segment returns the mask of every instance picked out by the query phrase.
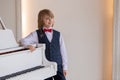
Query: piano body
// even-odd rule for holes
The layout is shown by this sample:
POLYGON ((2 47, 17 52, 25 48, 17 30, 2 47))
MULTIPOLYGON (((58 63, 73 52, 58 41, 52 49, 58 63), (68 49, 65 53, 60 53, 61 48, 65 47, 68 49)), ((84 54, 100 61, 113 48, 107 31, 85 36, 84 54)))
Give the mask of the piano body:
POLYGON ((4 24, 1 19, 0 17, 0 23, 3 29, 4 30, 0 30, 0 39, 1 37, 0 42, 0 80, 43 80, 52 76, 56 75, 57 69, 57 64, 55 62, 51 62, 46 59, 45 54, 45 44, 38 44, 37 46, 35 45, 37 47, 35 51, 31 52, 30 50, 23 48, 25 47, 20 47, 17 43, 11 30, 5 28, 4 24))

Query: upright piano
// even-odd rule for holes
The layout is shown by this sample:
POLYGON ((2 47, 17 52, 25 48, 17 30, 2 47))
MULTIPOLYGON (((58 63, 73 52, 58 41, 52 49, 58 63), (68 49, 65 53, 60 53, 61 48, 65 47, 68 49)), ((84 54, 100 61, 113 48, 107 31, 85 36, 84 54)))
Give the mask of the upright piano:
POLYGON ((43 80, 45 79, 53 76, 56 75, 57 71, 57 64, 54 62, 48 61, 45 56, 45 44, 34 44, 35 47, 36 45, 36 50, 32 52, 29 50, 21 46, 19 46, 19 45, 16 41, 14 37, 14 36, 13 32, 9 29, 6 28, 3 22, 0 17, 0 22, 2 29, 0 31, 0 80, 43 80))

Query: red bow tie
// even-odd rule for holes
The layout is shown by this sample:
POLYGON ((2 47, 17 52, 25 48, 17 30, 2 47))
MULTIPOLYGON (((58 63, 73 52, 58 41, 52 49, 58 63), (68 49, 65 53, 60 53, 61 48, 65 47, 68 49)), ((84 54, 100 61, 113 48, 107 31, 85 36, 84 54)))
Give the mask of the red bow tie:
POLYGON ((44 32, 52 32, 52 29, 44 29, 44 32))

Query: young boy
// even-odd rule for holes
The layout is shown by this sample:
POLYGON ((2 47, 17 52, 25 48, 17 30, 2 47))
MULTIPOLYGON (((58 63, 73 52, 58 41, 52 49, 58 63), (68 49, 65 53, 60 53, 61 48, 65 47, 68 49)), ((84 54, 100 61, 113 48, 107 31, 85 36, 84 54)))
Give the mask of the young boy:
POLYGON ((44 9, 40 11, 38 15, 38 30, 37 30, 33 32, 23 39, 21 41, 22 45, 23 45, 28 48, 32 51, 36 50, 35 49, 35 47, 30 44, 33 44, 42 43, 46 44, 46 48, 45 53, 46 57, 49 61, 53 61, 57 63, 58 71, 57 70, 57 75, 54 76, 50 78, 44 80, 52 80, 54 77, 54 80, 66 80, 65 77, 67 73, 67 55, 65 46, 64 41, 61 34, 60 33, 60 32, 53 29, 54 21, 54 16, 52 12, 48 9, 44 9))

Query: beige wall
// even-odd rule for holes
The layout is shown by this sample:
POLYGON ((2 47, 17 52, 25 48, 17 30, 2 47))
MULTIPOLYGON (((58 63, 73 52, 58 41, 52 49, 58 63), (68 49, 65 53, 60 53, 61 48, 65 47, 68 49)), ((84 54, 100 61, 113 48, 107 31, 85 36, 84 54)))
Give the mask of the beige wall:
POLYGON ((120 64, 119 66, 120 62, 120 43, 119 45, 120 41, 120 36, 119 38, 120 34, 120 1, 118 0, 114 0, 114 25, 113 30, 114 28, 113 33, 113 37, 114 35, 113 40, 113 61, 112 65, 113 63, 112 70, 113 68, 112 72, 113 76, 112 74, 112 79, 115 80, 120 80, 120 72, 119 74, 120 70, 120 64))
POLYGON ((16 27, 17 23, 16 22, 16 7, 15 0, 0 0, 0 16, 4 22, 7 28, 12 29, 13 33, 14 31, 15 37, 17 37, 16 34, 16 29, 17 31, 16 27))
POLYGON ((62 32, 63 36, 64 37, 68 53, 69 63, 69 67, 67 79, 70 80, 111 80, 111 65, 112 43, 112 17, 109 18, 109 16, 107 13, 108 8, 112 9, 111 8, 110 5, 105 5, 108 4, 109 0, 22 0, 22 36, 24 37, 30 33, 30 32, 35 30, 36 28, 37 30, 37 16, 38 12, 42 9, 47 8, 51 9, 55 15, 55 24, 54 28, 62 32))

